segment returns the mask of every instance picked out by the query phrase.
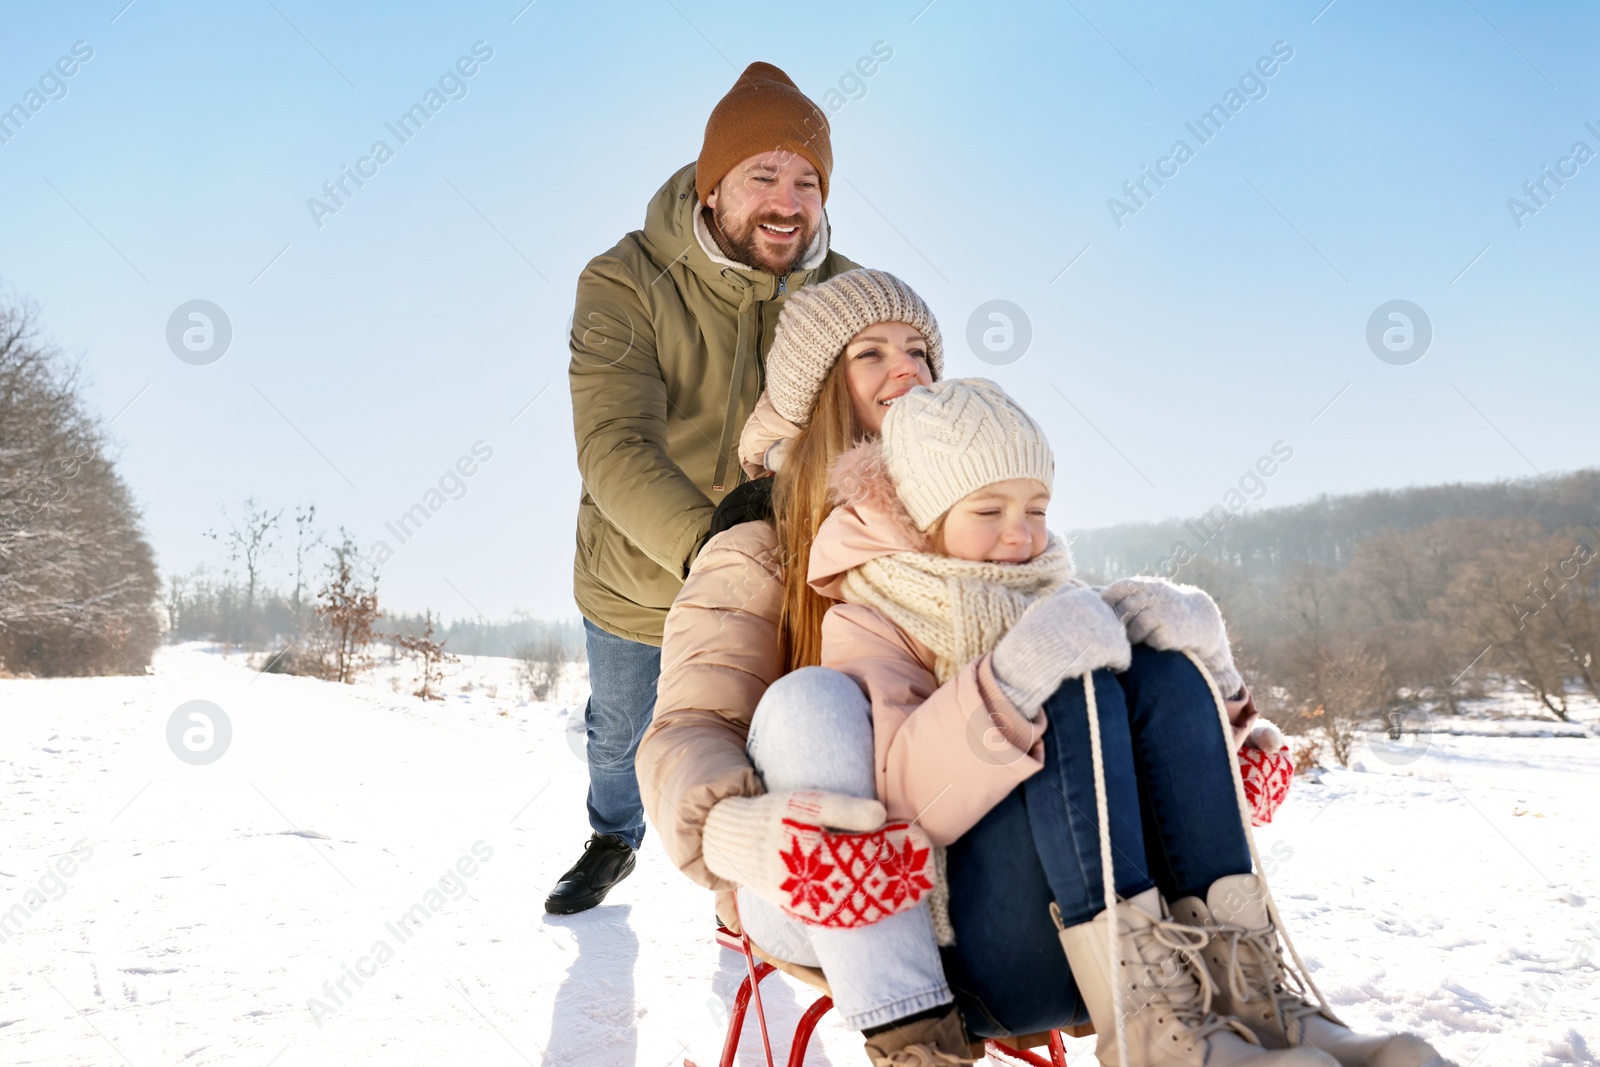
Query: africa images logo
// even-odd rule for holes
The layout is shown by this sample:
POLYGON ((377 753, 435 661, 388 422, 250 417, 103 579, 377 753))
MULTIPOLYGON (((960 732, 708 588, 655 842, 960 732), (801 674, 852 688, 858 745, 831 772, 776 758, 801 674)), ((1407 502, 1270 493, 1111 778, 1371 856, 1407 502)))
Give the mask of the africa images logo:
POLYGON ((378 175, 380 166, 395 158, 397 147, 408 143, 419 134, 433 115, 443 110, 447 103, 465 99, 469 92, 468 82, 494 57, 494 49, 480 39, 472 45, 471 54, 462 56, 437 79, 437 86, 428 86, 419 102, 415 102, 395 119, 384 124, 397 143, 394 148, 384 139, 375 140, 368 153, 356 159, 354 167, 343 165, 338 176, 323 183, 322 191, 326 199, 311 196, 306 202, 311 219, 319 230, 324 226, 324 218, 338 213, 367 182, 378 175))

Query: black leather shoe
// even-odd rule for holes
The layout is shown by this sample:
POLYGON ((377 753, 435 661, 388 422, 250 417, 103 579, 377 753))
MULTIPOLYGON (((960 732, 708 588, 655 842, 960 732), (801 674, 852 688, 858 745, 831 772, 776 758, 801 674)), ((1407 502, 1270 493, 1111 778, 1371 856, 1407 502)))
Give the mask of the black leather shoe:
POLYGON ((585 845, 584 855, 558 882, 545 901, 546 913, 561 915, 582 912, 600 904, 612 888, 635 869, 635 852, 619 836, 594 833, 585 845))

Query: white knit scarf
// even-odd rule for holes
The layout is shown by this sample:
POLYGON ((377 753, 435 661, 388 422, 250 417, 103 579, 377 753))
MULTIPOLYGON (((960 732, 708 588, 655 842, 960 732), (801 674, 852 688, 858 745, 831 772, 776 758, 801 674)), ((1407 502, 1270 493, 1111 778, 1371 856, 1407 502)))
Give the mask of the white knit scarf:
MULTIPOLYGON (((934 652, 936 683, 943 685, 971 660, 993 649, 1033 602, 1068 583, 1081 584, 1072 578, 1073 565, 1067 545, 1052 533, 1042 554, 1022 564, 969 561, 928 553, 904 552, 882 556, 849 570, 840 586, 843 600, 876 608, 898 627, 934 652)), ((931 920, 938 944, 948 946, 956 940, 950 918, 945 848, 934 848, 937 877, 929 903, 931 920)))
POLYGON ((1028 562, 1008 563, 963 560, 929 553, 902 552, 879 557, 849 571, 840 586, 843 600, 876 608, 910 636, 934 651, 936 681, 942 686, 966 664, 992 649, 1034 601, 1068 583, 1079 584, 1072 577, 1073 563, 1066 543, 1051 533, 1044 552, 1028 562))

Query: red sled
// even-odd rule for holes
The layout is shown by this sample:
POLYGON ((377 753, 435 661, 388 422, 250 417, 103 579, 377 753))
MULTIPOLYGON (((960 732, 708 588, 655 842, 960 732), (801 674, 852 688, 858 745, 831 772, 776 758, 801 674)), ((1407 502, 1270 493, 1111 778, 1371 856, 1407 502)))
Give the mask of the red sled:
MULTIPOLYGON (((787 1067, 802 1067, 811 1036, 820 1020, 833 1006, 830 988, 821 970, 779 960, 764 952, 745 935, 736 935, 720 925, 716 937, 718 945, 743 955, 748 972, 736 994, 718 1067, 734 1067, 743 1025, 750 1003, 754 999, 767 1067, 776 1067, 759 988, 762 980, 775 971, 782 971, 817 990, 819 996, 802 1015, 791 1040, 787 1067)), ((1086 1024, 1039 1034, 987 1040, 982 1051, 996 1061, 1021 1067, 1068 1067, 1064 1036, 1082 1037, 1094 1034, 1092 1026, 1086 1024), (1042 1047, 1048 1049, 1049 1059, 1029 1050, 1042 1047)), ((683 1067, 697 1067, 686 1059, 683 1067)))

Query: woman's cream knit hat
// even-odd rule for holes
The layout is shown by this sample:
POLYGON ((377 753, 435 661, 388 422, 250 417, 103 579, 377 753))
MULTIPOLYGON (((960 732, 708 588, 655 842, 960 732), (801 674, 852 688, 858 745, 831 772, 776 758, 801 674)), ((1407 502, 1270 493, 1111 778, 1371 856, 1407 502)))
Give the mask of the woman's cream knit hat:
POLYGON ((777 325, 775 339, 766 358, 766 392, 776 412, 791 423, 803 427, 808 423, 823 383, 852 337, 875 322, 903 322, 919 330, 926 340, 929 365, 936 380, 942 372, 942 342, 937 322, 924 300, 904 282, 885 271, 861 267, 794 291, 787 299, 777 325))
POLYGON ((970 377, 916 387, 893 403, 883 421, 882 440, 886 470, 901 500, 919 530, 925 531, 960 499, 990 484, 1016 478, 1031 478, 1053 487, 1054 457, 1043 430, 993 381, 970 377))

